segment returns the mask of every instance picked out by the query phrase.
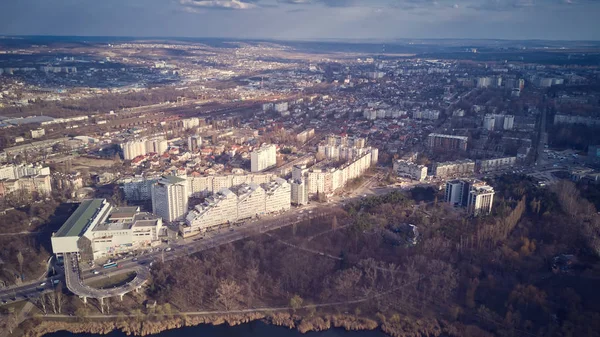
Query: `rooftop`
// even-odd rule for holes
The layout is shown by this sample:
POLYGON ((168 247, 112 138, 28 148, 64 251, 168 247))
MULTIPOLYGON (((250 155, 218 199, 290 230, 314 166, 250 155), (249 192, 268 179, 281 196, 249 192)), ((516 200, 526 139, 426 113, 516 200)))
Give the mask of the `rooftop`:
POLYGON ((71 216, 67 220, 56 233, 55 236, 61 237, 82 236, 87 226, 93 219, 96 215, 99 209, 104 205, 105 199, 89 199, 83 201, 71 216))

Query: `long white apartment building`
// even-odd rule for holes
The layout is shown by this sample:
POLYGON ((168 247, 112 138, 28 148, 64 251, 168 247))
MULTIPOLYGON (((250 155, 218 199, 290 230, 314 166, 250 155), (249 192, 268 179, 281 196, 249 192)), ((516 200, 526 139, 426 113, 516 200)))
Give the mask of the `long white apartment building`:
POLYGON ((0 166, 0 180, 5 179, 19 179, 23 177, 40 175, 44 176, 46 175, 50 175, 50 168, 39 165, 29 164, 14 165, 12 164, 8 164, 0 166))
POLYGON ((257 149, 251 152, 251 172, 259 172, 272 167, 276 166, 276 147, 273 143, 268 145, 264 145, 257 149))
POLYGON ((504 169, 509 168, 515 165, 517 158, 515 157, 503 157, 501 158, 497 158, 480 160, 476 160, 476 170, 481 173, 504 169))
POLYGON ((84 260, 93 260, 112 256, 151 246, 160 243, 160 237, 165 234, 163 224, 161 219, 149 213, 141 212, 139 207, 114 207, 105 199, 88 199, 83 201, 75 211, 51 238, 52 247, 54 254, 61 255, 67 253, 79 253, 84 260))
POLYGON ((440 178, 461 177, 465 177, 473 175, 475 171, 475 162, 472 160, 459 160, 457 161, 437 163, 435 166, 435 176, 440 178))
POLYGON ((400 159, 393 162, 393 169, 396 174, 401 177, 405 177, 413 180, 422 181, 426 179, 428 170, 427 167, 423 165, 419 165, 410 161, 400 159))
POLYGON ((189 185, 189 190, 190 196, 198 197, 216 193, 224 188, 231 188, 231 187, 243 184, 250 184, 254 183, 259 185, 271 181, 276 178, 276 175, 268 173, 261 173, 257 174, 237 174, 208 176, 192 175, 187 176, 187 180, 189 185))
POLYGON ((125 160, 131 160, 139 156, 145 155, 149 153, 154 153, 161 154, 165 152, 168 148, 168 142, 161 136, 149 138, 150 139, 145 138, 129 141, 120 145, 123 151, 123 155, 125 160))
POLYGON ((187 237, 202 233, 216 226, 258 216, 262 214, 289 210, 291 206, 291 188, 288 182, 280 178, 278 178, 271 182, 260 185, 256 184, 245 184, 231 189, 225 188, 209 197, 201 204, 196 206, 187 214, 185 224, 181 225, 179 229, 182 236, 187 237))
POLYGON ((163 218, 164 220, 169 222, 183 219, 188 210, 188 199, 189 197, 187 180, 183 178, 175 176, 164 176, 152 186, 151 195, 152 193, 152 205, 153 213, 163 218))
POLYGON ((337 168, 332 168, 322 167, 318 164, 311 168, 304 174, 306 177, 308 194, 311 195, 319 193, 331 194, 351 180, 359 177, 373 165, 375 165, 378 159, 378 150, 374 148, 368 148, 371 150, 360 157, 337 168))

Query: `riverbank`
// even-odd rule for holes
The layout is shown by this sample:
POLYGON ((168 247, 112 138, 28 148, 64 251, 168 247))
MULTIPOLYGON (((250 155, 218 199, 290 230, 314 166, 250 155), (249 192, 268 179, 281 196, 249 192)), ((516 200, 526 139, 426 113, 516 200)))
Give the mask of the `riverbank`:
POLYGON ((76 321, 52 320, 45 319, 39 321, 24 333, 23 337, 39 337, 59 331, 67 331, 74 333, 107 334, 117 329, 128 335, 143 336, 160 333, 167 330, 189 327, 204 324, 217 325, 226 324, 233 326, 261 320, 265 323, 297 330, 302 333, 327 330, 333 328, 340 328, 350 331, 358 331, 379 329, 388 335, 395 337, 413 336, 427 333, 431 336, 440 336, 443 330, 439 324, 425 324, 419 321, 418 326, 407 325, 407 321, 402 322, 394 317, 390 320, 398 322, 381 322, 368 318, 357 317, 349 314, 327 314, 320 316, 305 317, 287 312, 279 312, 275 313, 254 313, 201 316, 188 316, 184 314, 177 314, 170 317, 158 317, 151 315, 144 317, 130 317, 123 315, 119 315, 115 318, 102 319, 80 319, 76 321))

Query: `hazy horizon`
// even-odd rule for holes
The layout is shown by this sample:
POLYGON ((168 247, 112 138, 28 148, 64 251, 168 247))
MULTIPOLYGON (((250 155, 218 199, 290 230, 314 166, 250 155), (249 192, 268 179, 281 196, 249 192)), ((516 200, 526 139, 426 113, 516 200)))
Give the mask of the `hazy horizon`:
POLYGON ((149 37, 221 38, 295 40, 345 39, 391 41, 397 39, 478 39, 529 40, 600 40, 600 24, 597 19, 600 8, 600 0, 473 0, 461 1, 439 0, 192 0, 106 0, 101 2, 88 0, 24 0, 20 1, 8 0, 0 3, 0 35, 13 35, 149 37))

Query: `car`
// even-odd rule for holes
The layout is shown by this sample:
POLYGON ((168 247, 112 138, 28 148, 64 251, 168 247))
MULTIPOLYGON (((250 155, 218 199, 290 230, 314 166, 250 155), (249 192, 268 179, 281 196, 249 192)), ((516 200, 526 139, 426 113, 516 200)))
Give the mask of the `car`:
POLYGON ((40 287, 44 287, 46 284, 46 282, 42 282, 41 284, 40 282, 40 287))
POLYGON ((135 257, 131 260, 134 262, 138 261, 138 259, 139 258, 135 257))

